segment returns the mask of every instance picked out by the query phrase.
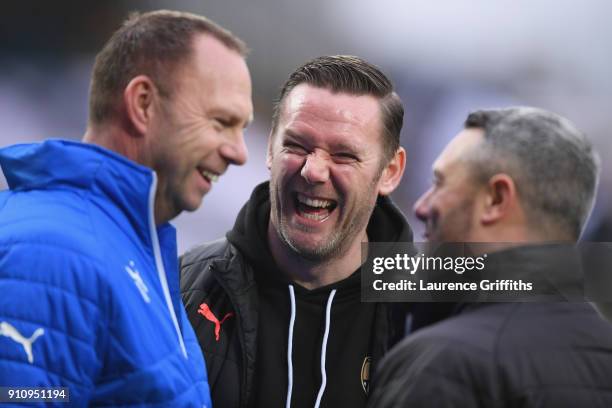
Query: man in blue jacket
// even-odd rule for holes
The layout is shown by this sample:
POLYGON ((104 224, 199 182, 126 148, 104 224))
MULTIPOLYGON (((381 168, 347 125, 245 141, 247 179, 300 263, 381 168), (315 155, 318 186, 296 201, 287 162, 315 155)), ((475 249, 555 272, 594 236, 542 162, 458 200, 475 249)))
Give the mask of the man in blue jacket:
MULTIPOLYGON (((96 58, 90 90, 90 119, 83 143, 56 140, 10 147, 0 150, 0 164, 11 189, 0 194, 0 387, 65 387, 73 406, 106 405, 210 406, 209 390, 203 358, 179 297, 175 231, 167 222, 184 210, 195 210, 212 185, 230 164, 243 164, 247 157, 242 132, 252 117, 251 84, 242 41, 206 18, 186 13, 160 11, 131 16, 113 36, 96 58)), ((57 393, 37 393, 57 397, 57 393)))

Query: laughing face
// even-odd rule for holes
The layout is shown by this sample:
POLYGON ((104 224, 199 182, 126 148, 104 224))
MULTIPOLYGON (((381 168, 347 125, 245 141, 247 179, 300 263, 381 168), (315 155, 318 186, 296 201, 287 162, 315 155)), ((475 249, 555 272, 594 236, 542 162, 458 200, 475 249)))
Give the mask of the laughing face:
POLYGON ((222 175, 230 164, 242 164, 246 161, 247 153, 243 137, 244 128, 252 118, 251 83, 248 68, 242 56, 226 47, 219 40, 207 35, 199 35, 194 39, 192 59, 176 74, 179 78, 172 100, 160 104, 154 131, 150 166, 158 173, 158 184, 156 200, 156 218, 166 220, 175 216, 183 210, 192 211, 199 207, 203 197, 211 188, 212 184, 222 175))
POLYGON ((276 133, 271 138, 268 153, 268 166, 270 170, 271 223, 279 239, 294 252, 307 259, 324 260, 343 253, 352 245, 366 240, 366 227, 378 195, 387 193, 381 181, 381 174, 385 173, 383 164, 382 127, 379 101, 371 96, 357 96, 344 93, 333 93, 329 90, 301 84, 294 88, 284 100, 276 133))

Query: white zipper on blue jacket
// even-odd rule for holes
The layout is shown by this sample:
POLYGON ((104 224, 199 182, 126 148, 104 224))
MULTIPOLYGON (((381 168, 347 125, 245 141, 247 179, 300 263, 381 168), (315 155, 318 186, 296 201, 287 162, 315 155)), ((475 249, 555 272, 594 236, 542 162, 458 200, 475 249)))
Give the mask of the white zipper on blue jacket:
POLYGON ((186 359, 188 358, 186 349, 183 338, 174 309, 168 285, 167 278, 161 255, 161 251, 155 223, 154 212, 154 205, 157 183, 157 177, 155 172, 152 172, 152 181, 149 193, 149 227, 152 243, 156 267, 168 309, 178 337, 179 342, 183 355, 186 359))

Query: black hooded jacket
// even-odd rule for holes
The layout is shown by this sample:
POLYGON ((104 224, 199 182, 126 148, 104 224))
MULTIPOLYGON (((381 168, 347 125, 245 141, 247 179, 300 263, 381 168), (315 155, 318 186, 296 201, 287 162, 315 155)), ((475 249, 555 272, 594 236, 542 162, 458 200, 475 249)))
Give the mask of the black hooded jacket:
MULTIPOLYGON (((393 344, 403 337, 407 305, 403 304, 360 303, 360 270, 344 280, 321 288, 309 290, 292 283, 274 264, 267 242, 267 232, 270 210, 268 182, 256 187, 250 199, 240 212, 233 228, 223 239, 197 247, 181 257, 181 292, 189 316, 205 356, 214 407, 284 406, 288 392, 288 347, 292 347, 293 378, 291 406, 314 406, 323 378, 320 359, 325 354, 326 387, 321 400, 321 406, 365 406, 371 368, 393 344), (295 303, 293 320, 291 316, 291 295, 295 303), (292 342, 288 340, 292 320, 292 342), (331 318, 326 317, 328 302, 331 318), (335 289, 333 300, 329 297, 335 289)), ((379 197, 367 228, 369 240, 383 242, 412 241, 412 233, 403 215, 387 197, 379 197)))

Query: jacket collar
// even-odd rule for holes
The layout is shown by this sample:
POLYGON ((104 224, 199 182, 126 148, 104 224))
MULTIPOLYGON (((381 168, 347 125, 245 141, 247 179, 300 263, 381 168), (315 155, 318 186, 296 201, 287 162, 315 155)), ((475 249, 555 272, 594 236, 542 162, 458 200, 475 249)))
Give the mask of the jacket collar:
POLYGON ((154 179, 153 171, 111 151, 96 145, 56 139, 38 143, 13 145, 0 150, 0 164, 11 190, 54 189, 70 189, 81 190, 85 194, 92 194, 92 199, 104 205, 110 201, 126 215, 136 231, 148 232, 149 198, 151 184, 154 179))
MULTIPOLYGON (((490 280, 503 279, 522 280, 533 283, 535 289, 533 294, 529 294, 522 297, 515 297, 510 301, 532 301, 551 302, 568 301, 572 302, 584 300, 584 278, 580 252, 575 243, 560 243, 532 244, 527 244, 489 253, 486 262, 486 277, 490 280)), ((455 314, 467 309, 477 308, 495 304, 500 302, 482 302, 459 302, 455 308, 455 314)))

